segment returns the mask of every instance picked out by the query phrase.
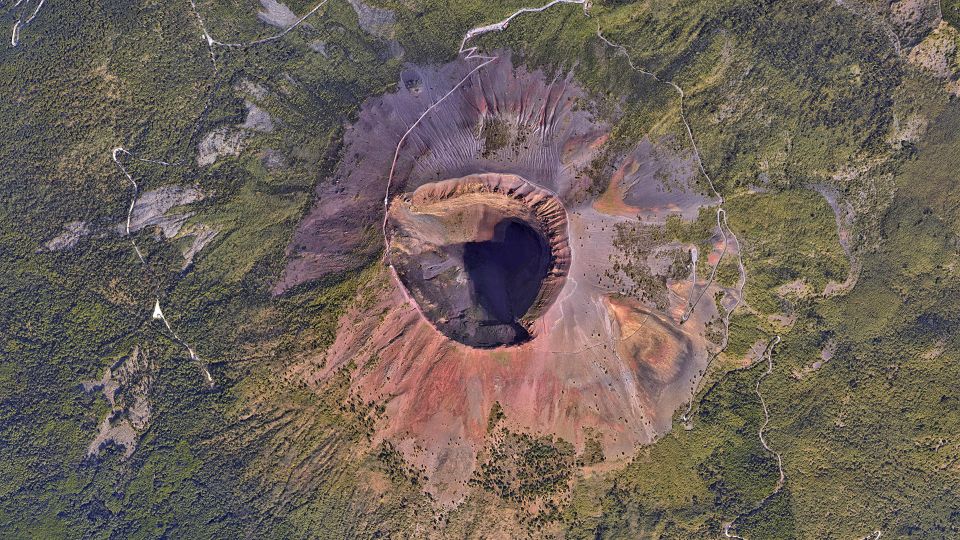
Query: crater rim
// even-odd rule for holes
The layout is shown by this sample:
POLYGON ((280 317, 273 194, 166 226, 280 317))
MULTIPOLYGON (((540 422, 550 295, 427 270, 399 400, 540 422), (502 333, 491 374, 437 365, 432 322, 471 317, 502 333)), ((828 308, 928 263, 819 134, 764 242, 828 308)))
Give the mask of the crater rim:
POLYGON ((470 348, 487 349, 522 346, 535 340, 545 331, 545 325, 539 323, 557 299, 565 283, 571 258, 566 207, 556 194, 516 174, 504 173, 477 173, 423 184, 412 191, 395 195, 389 202, 384 227, 387 260, 406 296, 417 308, 418 313, 436 330, 452 340, 470 348), (509 253, 516 245, 495 245, 504 240, 505 229, 511 229, 511 224, 518 224, 539 236, 545 254, 509 253), (472 275, 466 260, 468 245, 488 255, 503 247, 505 267, 492 269, 493 276, 472 275), (519 289, 509 288, 529 277, 531 267, 538 279, 535 295, 520 282, 519 289), (513 307, 525 306, 523 313, 510 312, 511 321, 503 320, 503 310, 496 307, 505 301, 513 307), (484 287, 494 286, 501 282, 508 288, 501 293, 484 287), (507 275, 518 264, 525 273, 519 276, 507 275), (531 297, 527 307, 525 295, 531 297))

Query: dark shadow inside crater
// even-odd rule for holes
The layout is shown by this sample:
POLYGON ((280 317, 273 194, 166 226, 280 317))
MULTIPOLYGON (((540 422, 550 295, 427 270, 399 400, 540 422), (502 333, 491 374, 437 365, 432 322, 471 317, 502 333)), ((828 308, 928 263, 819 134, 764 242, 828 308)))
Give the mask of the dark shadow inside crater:
POLYGON ((513 334, 504 344, 515 344, 528 340, 530 336, 526 329, 518 323, 531 307, 539 294, 542 283, 552 265, 551 249, 546 239, 537 231, 522 221, 510 219, 501 221, 496 225, 493 240, 467 243, 463 244, 463 263, 471 285, 476 304, 484 313, 484 325, 501 327, 500 335, 505 338, 502 326, 511 327, 513 334))

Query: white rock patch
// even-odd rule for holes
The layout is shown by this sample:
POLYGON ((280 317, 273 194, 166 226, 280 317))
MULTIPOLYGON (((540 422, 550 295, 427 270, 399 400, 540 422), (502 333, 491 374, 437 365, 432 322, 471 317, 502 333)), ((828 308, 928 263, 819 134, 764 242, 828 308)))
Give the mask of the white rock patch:
POLYGON ((265 23, 276 27, 285 29, 295 24, 299 18, 290 8, 276 0, 259 0, 263 9, 257 15, 258 19, 265 23))
POLYGON ((79 242, 81 238, 90 234, 90 229, 88 224, 83 221, 73 221, 65 224, 62 233, 48 241, 43 245, 43 249, 50 251, 55 251, 68 250, 74 248, 79 242))
POLYGON ((88 393, 100 391, 110 404, 111 409, 100 423, 98 432, 89 445, 87 451, 88 456, 98 455, 105 444, 111 442, 124 447, 124 458, 129 457, 135 449, 138 435, 146 429, 149 423, 151 411, 148 395, 152 386, 154 365, 150 360, 136 345, 130 355, 105 371, 101 380, 82 382, 82 388, 88 393))

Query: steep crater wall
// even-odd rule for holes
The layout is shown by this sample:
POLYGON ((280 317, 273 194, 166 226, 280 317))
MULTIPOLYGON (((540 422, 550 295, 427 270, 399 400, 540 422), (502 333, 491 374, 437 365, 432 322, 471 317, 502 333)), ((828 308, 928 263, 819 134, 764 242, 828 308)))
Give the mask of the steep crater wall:
POLYGON ((478 174, 421 185, 414 192, 395 197, 388 212, 387 231, 390 260, 400 280, 431 324, 446 336, 466 345, 483 348, 517 345, 536 337, 536 321, 543 315, 559 294, 570 264, 566 214, 563 204, 554 195, 516 175, 506 174, 478 174))

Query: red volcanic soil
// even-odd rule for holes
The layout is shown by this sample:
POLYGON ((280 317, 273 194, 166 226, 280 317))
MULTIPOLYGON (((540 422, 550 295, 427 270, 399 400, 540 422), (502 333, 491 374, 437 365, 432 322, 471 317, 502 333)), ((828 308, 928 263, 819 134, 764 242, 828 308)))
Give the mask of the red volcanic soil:
POLYGON ((702 354, 701 346, 666 317, 625 299, 599 298, 603 313, 592 314, 611 326, 611 335, 589 339, 577 333, 575 317, 563 322, 562 311, 580 308, 572 299, 560 299, 544 319, 540 335, 517 346, 485 349, 466 346, 439 332, 408 299, 400 283, 388 271, 383 275, 384 290, 377 293, 379 301, 348 313, 341 322, 336 343, 325 355, 296 368, 309 383, 319 385, 337 370, 353 362, 353 391, 366 402, 385 403, 385 419, 377 425, 377 439, 392 441, 408 461, 424 469, 429 489, 442 504, 454 504, 467 492, 467 482, 475 470, 477 452, 485 443, 489 412, 498 401, 512 430, 557 435, 582 448, 588 428, 600 433, 605 455, 614 460, 631 455, 637 446, 649 442, 668 425, 673 410, 681 400, 663 394, 684 395, 692 372, 703 365, 695 360, 702 354))

